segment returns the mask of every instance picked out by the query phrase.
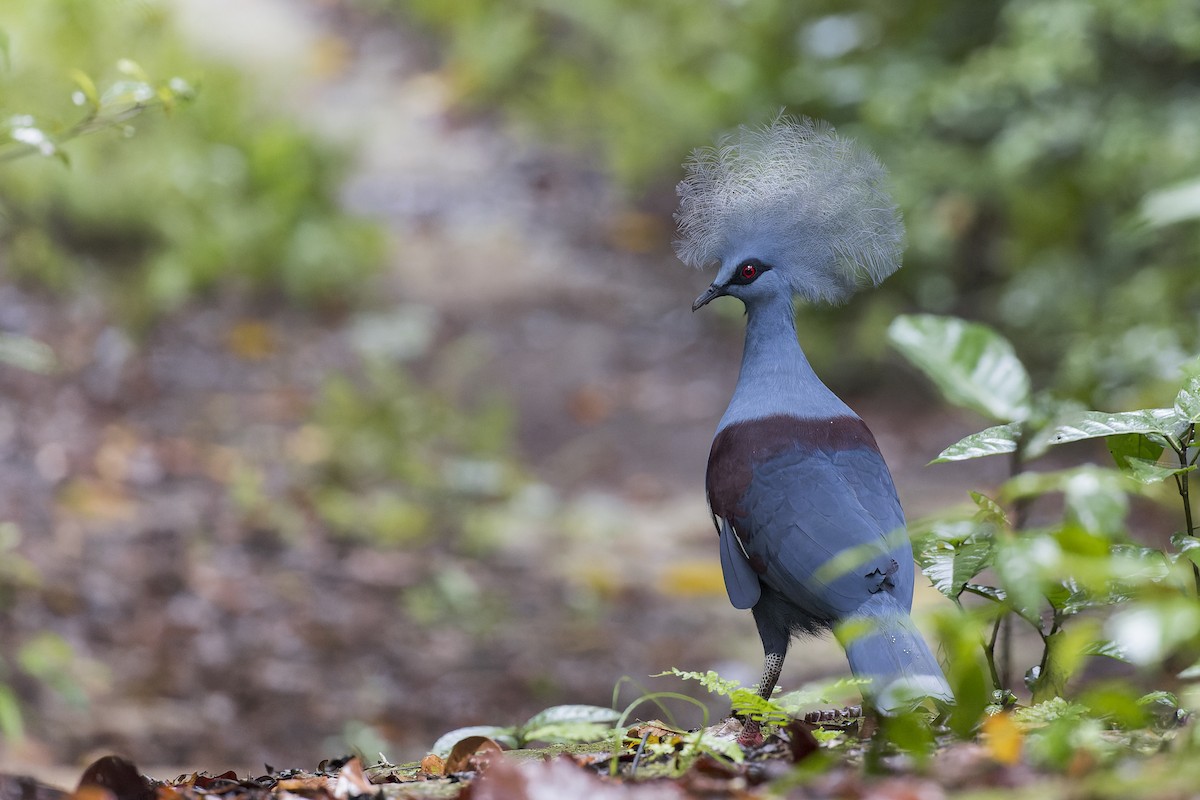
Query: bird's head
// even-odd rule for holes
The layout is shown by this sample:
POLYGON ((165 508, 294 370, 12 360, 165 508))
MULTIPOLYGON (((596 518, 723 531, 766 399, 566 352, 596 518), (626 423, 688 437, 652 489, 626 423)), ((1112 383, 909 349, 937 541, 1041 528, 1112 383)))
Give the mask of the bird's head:
POLYGON ((686 165, 688 173, 677 189, 681 201, 676 216, 680 235, 674 246, 682 262, 698 268, 719 264, 716 280, 693 304, 694 311, 720 295, 740 298, 749 306, 763 298, 782 295, 789 301, 797 295, 811 301, 835 303, 846 301, 863 284, 877 284, 900 267, 903 233, 899 213, 883 185, 887 174, 874 156, 854 142, 837 136, 830 126, 782 116, 763 129, 742 128, 721 138, 715 147, 696 149, 686 165))
POLYGON ((783 276, 770 264, 756 257, 734 259, 720 269, 715 280, 693 303, 692 310, 696 311, 717 297, 731 296, 739 299, 748 306, 774 296, 790 297, 791 290, 783 276))

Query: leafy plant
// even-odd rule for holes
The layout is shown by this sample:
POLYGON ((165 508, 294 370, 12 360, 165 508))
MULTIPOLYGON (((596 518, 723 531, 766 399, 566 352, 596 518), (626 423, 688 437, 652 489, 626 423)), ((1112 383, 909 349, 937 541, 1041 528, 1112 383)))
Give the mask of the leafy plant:
POLYGON ((602 707, 576 704, 550 707, 536 714, 523 724, 510 726, 471 726, 454 730, 442 735, 433 745, 430 752, 444 757, 457 742, 472 736, 485 736, 509 748, 523 747, 532 742, 561 743, 602 741, 608 738, 613 729, 613 725, 621 716, 620 712, 602 707))
POLYGON ((217 290, 283 297, 295 303, 336 308, 359 300, 382 255, 382 234, 376 226, 340 211, 335 192, 347 160, 271 108, 246 77, 229 66, 197 59, 175 29, 169 3, 107 3, 90 0, 49 0, 37 3, 0 0, 0 24, 8 35, 8 63, 0 73, 0 159, 31 153, 62 156, 70 139, 70 169, 57 158, 23 158, 8 162, 0 173, 0 241, 9 277, 64 291, 84 286, 103 295, 127 323, 147 323, 200 294, 217 290), (169 118, 141 116, 136 131, 127 124, 130 116, 153 105, 177 111, 169 118), (148 75, 179 76, 154 81, 148 75))
MULTIPOLYGON (((1043 645, 1040 659, 1025 674, 1035 702, 1063 696, 1067 681, 1087 656, 1102 655, 1157 669, 1174 653, 1187 651, 1200 637, 1193 581, 1181 577, 1195 571, 1196 536, 1187 480, 1196 463, 1195 424, 1200 418, 1200 379, 1189 377, 1171 407, 1112 413, 1084 410, 1049 393, 1033 393, 1026 372, 1009 343, 987 327, 951 318, 906 315, 895 320, 889 334, 894 345, 933 380, 948 401, 971 409, 1000 423, 946 447, 934 463, 1002 454, 1011 458, 1012 475, 993 496, 973 492, 974 511, 922 520, 912 525, 915 559, 936 588, 955 604, 958 620, 981 643, 994 690, 1009 686, 996 657, 998 636, 1006 620, 1021 619, 1037 633, 1043 645), (1138 544, 1130 537, 1126 524, 1131 495, 1150 494, 1167 479, 1173 479, 1183 505, 1184 529, 1173 536, 1170 551, 1138 544), (1027 472, 1025 464, 1055 446, 1104 437, 1115 465, 1106 467, 1093 464, 1049 472, 1027 472), (1061 520, 1033 527, 1026 523, 1029 506, 1052 494, 1061 497, 1061 520), (966 597, 980 598, 984 606, 966 607, 966 597), (1158 463, 1163 452, 1172 456, 1169 464, 1158 463)), ((974 710, 955 729, 966 734, 985 707, 977 680, 968 691, 970 669, 957 671, 952 659, 950 670, 957 696, 974 710)))
MULTIPOLYGON (((64 163, 70 163, 64 145, 75 138, 124 125, 143 112, 156 107, 170 112, 178 103, 193 99, 194 90, 183 78, 176 76, 155 84, 136 62, 122 58, 116 65, 123 78, 113 82, 101 92, 88 74, 78 69, 72 70, 71 75, 77 87, 71 98, 74 104, 84 109, 83 117, 71 123, 50 128, 43 125, 32 115, 16 113, 0 121, 0 163, 32 155, 57 158, 64 163)), ((132 134, 132 128, 126 128, 127 134, 132 134)))
MULTIPOLYGON (((21 696, 14 688, 13 683, 20 678, 52 691, 72 705, 82 707, 87 705, 88 697, 80 679, 81 667, 94 671, 94 664, 80 664, 70 644, 56 633, 45 631, 22 640, 9 634, 4 637, 13 644, 0 651, 0 741, 22 739, 25 730, 21 696)), ((0 612, 6 611, 14 602, 16 592, 38 588, 42 578, 36 566, 17 551, 23 533, 15 523, 0 523, 0 612)), ((0 613, 0 634, 8 633, 3 629, 7 623, 0 613)))
POLYGON ((368 362, 361 376, 334 376, 326 382, 303 434, 310 446, 310 464, 301 467, 300 479, 319 518, 338 535, 388 545, 423 543, 436 533, 458 535, 479 521, 480 512, 490 506, 502 506, 520 481, 508 455, 510 423, 506 405, 496 402, 463 409, 450 402, 435 389, 418 385, 401 369, 377 360, 368 362))
POLYGON ((716 2, 605 0, 358 0, 359 5, 390 8, 426 26, 443 40, 444 81, 467 106, 501 111, 518 131, 533 128, 554 142, 567 142, 608 168, 633 193, 669 193, 684 155, 723 129, 766 121, 780 108, 830 121, 871 146, 888 166, 909 229, 906 268, 848 312, 806 309, 801 322, 811 357, 828 361, 821 373, 854 380, 842 341, 856 335, 860 352, 876 354, 881 329, 897 304, 971 315, 1006 329, 1038 372, 1093 403, 1133 404, 1133 393, 1169 382, 1182 355, 1200 348, 1194 310, 1200 302, 1200 284, 1194 278, 1200 243, 1194 232, 1200 149, 1193 146, 1200 120, 1197 94, 1177 79, 1200 63, 1200 8, 1186 2, 1133 5, 1123 0, 1042 3, 1025 0, 901 0, 716 2))
MULTIPOLYGON (((778 727, 785 724, 794 717, 818 704, 825 704, 870 681, 864 679, 842 678, 832 681, 807 685, 797 690, 768 699, 763 698, 751 688, 742 687, 739 681, 722 678, 714 671, 702 673, 673 668, 662 675, 672 675, 681 679, 698 682, 705 690, 717 696, 729 698, 732 714, 744 719, 752 719, 766 726, 778 727)), ((837 737, 837 732, 817 732, 818 739, 831 740, 837 737)))

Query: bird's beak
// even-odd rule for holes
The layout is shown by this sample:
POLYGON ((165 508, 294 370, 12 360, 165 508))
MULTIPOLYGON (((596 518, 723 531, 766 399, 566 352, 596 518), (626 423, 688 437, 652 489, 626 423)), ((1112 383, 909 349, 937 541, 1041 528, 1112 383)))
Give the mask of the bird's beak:
POLYGON ((725 293, 723 288, 714 283, 707 288, 694 302, 692 306, 693 313, 694 312, 715 298, 721 296, 725 293))

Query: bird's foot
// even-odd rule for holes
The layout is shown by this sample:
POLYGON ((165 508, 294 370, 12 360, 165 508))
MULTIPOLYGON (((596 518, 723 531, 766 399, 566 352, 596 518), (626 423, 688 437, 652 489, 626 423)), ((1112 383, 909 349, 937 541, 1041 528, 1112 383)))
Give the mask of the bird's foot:
POLYGON ((746 720, 743 724, 742 730, 737 739, 738 746, 744 747, 756 747, 760 746, 765 742, 761 732, 761 727, 759 723, 751 720, 746 720))

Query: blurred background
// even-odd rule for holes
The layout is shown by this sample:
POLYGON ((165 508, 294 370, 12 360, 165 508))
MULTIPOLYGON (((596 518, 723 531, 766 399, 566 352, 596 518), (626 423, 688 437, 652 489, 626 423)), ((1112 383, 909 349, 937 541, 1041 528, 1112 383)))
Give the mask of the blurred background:
MULTIPOLYGON (((1200 6, 1186 1, 717 0, 177 0, 0 0, 0 764, 25 770, 119 751, 147 764, 209 769, 309 766, 354 747, 399 761, 421 756, 440 733, 465 724, 514 724, 555 703, 609 704, 623 675, 645 688, 682 690, 677 681, 648 677, 675 666, 754 682, 761 658, 753 623, 725 600, 702 488, 708 444, 737 374, 742 325, 736 302, 693 316, 689 305, 709 278, 682 268, 671 253, 673 189, 687 153, 735 124, 768 122, 780 109, 828 120, 881 156, 909 227, 905 270, 843 309, 801 308, 799 334, 818 371, 875 429, 911 518, 961 501, 1005 476, 1004 463, 922 466, 982 420, 938 407, 931 390, 886 347, 884 328, 901 311, 956 314, 998 326, 1033 370, 1035 383, 1104 410, 1170 403, 1181 363, 1200 351, 1200 6), (119 107, 94 133, 77 125, 89 109, 144 91, 152 108, 119 107)), ((837 646, 824 640, 796 650, 784 683, 845 671, 837 646)))

